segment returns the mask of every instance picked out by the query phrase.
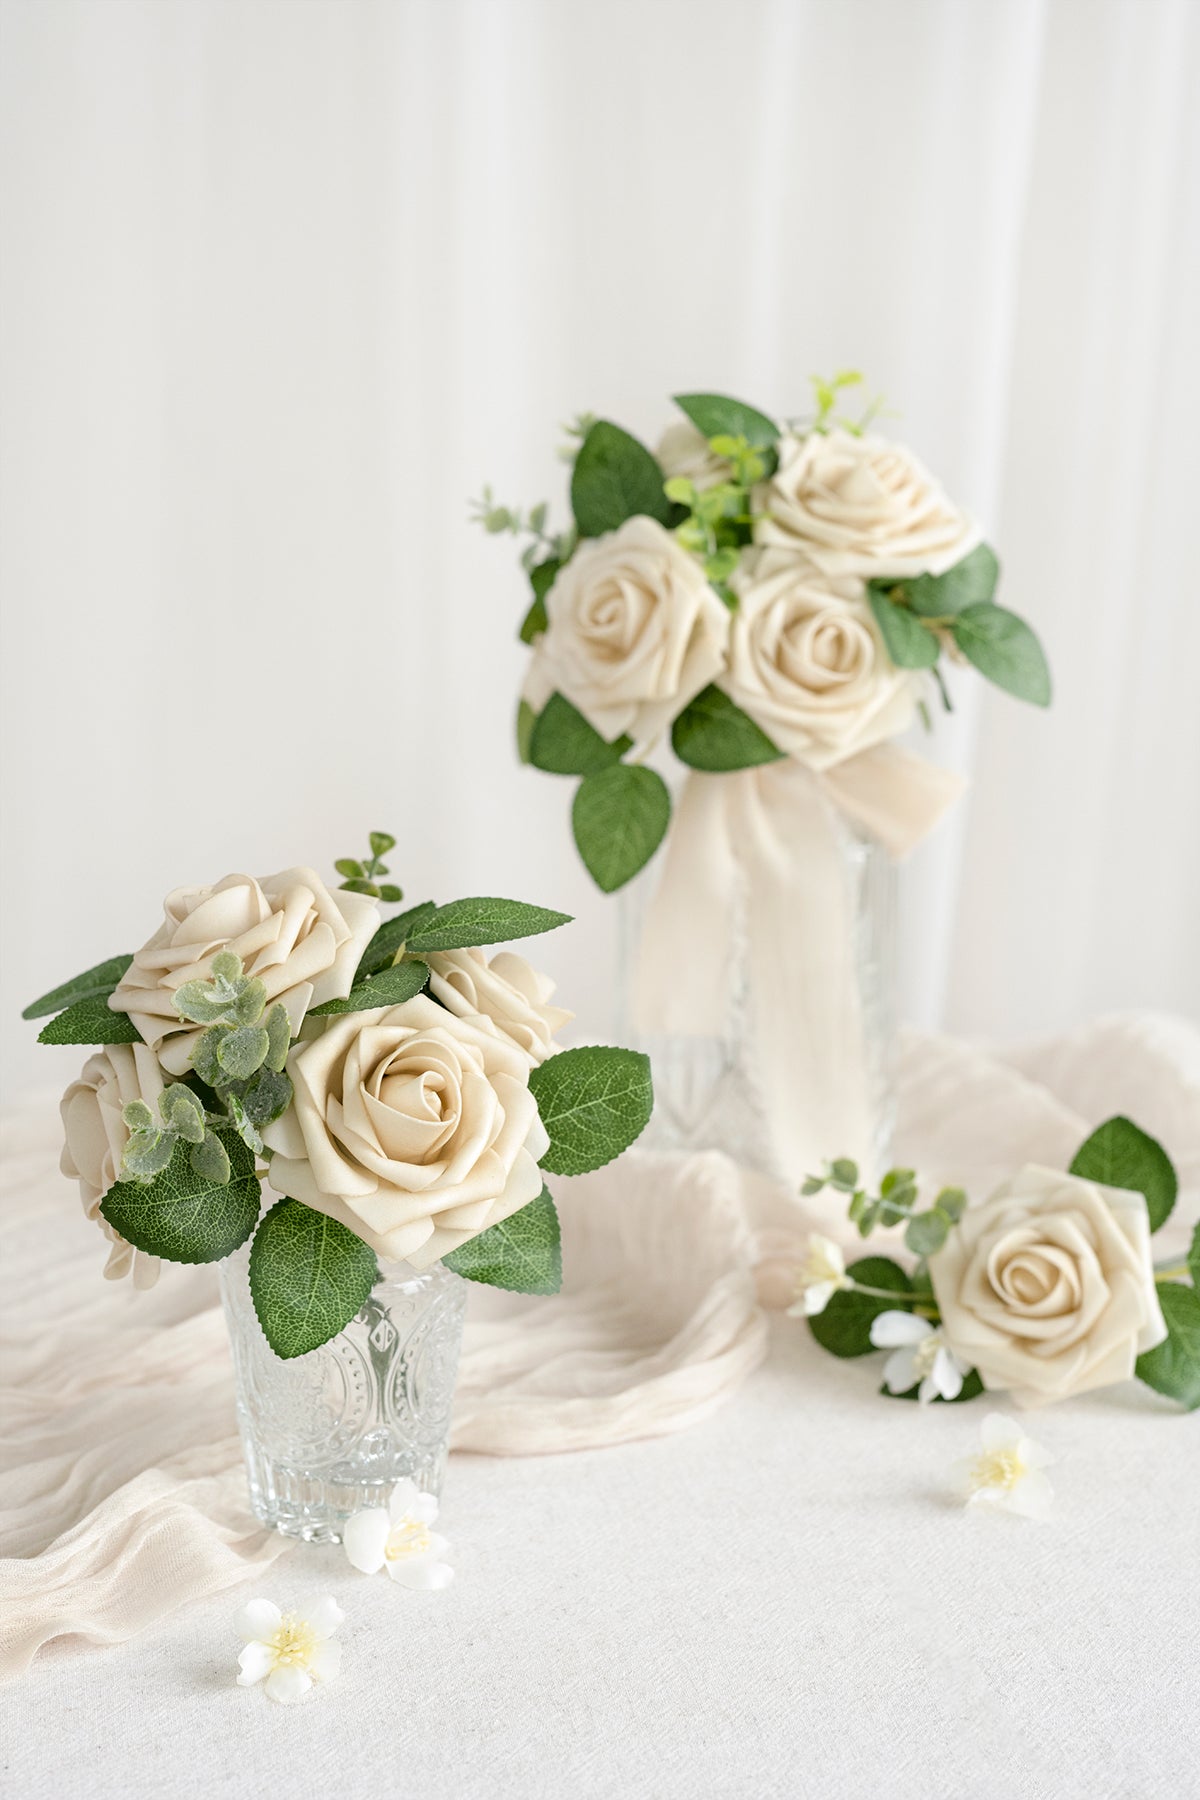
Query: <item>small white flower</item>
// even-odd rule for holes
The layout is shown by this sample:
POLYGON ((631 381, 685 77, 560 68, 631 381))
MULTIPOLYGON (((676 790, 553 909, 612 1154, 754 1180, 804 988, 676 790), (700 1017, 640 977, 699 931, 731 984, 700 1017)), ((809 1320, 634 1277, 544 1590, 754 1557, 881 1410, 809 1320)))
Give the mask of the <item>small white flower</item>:
POLYGON ((981 1428, 981 1453, 955 1465, 956 1484, 968 1504, 977 1502, 1032 1518, 1043 1518, 1049 1513, 1054 1491, 1043 1469, 1055 1459, 1025 1434, 1016 1422, 996 1412, 984 1418, 981 1428))
POLYGON ((969 1366, 961 1361, 949 1347, 941 1330, 929 1321, 908 1311, 892 1310, 877 1315, 869 1328, 872 1345, 893 1350, 884 1368, 884 1385, 894 1394, 906 1393, 919 1382, 918 1400, 927 1404, 939 1395, 949 1401, 959 1396, 969 1366))
POLYGON ((796 1302, 788 1310, 790 1316, 816 1316, 822 1312, 836 1291, 850 1288, 853 1284, 846 1273, 842 1251, 834 1241, 823 1235, 814 1233, 809 1236, 806 1257, 797 1270, 795 1280, 796 1302))
POLYGON ((348 1559, 355 1568, 370 1574, 384 1568, 392 1579, 412 1589, 442 1589, 453 1580, 453 1568, 442 1559, 449 1548, 447 1540, 429 1529, 439 1515, 437 1498, 421 1491, 407 1478, 394 1486, 388 1508, 366 1509, 352 1516, 344 1526, 343 1543, 348 1559))
POLYGON ((345 1615, 332 1597, 318 1601, 304 1613, 282 1613, 279 1607, 264 1598, 252 1601, 238 1614, 238 1629, 246 1644, 239 1656, 238 1686, 252 1686, 265 1679, 265 1692, 272 1700, 286 1704, 300 1699, 315 1682, 332 1680, 340 1668, 341 1646, 331 1641, 345 1615))

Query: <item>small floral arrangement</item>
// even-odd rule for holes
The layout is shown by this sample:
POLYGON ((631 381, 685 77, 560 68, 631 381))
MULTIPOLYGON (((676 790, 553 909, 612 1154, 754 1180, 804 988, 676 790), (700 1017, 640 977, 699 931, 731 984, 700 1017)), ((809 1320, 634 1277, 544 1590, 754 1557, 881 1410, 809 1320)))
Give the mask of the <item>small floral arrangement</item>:
POLYGON ((150 1286, 163 1259, 185 1263, 219 1261, 251 1239, 249 1285, 263 1333, 279 1357, 298 1357, 336 1335, 362 1308, 379 1274, 376 1256, 422 1269, 439 1260, 468 1279, 529 1293, 555 1293, 561 1281, 560 1225, 543 1172, 576 1175, 620 1155, 646 1125, 654 1102, 648 1060, 636 1051, 592 1046, 556 1051, 555 1033, 573 1016, 552 1004, 553 984, 511 950, 487 957, 484 948, 561 927, 568 915, 495 897, 421 903, 384 919, 380 907, 403 900, 381 860, 396 840, 372 832, 369 859, 339 861, 339 890, 304 866, 261 879, 232 874, 214 886, 179 888, 166 897, 164 922, 136 954, 114 957, 48 993, 25 1010, 26 1019, 53 1015, 38 1041, 97 1047, 63 1099, 63 1172, 78 1180, 87 1214, 98 1220, 111 1245, 106 1274, 150 1286), (279 1198, 260 1219, 264 1180, 279 1198))
POLYGON ((903 1227, 906 1246, 919 1259, 910 1271, 887 1256, 867 1256, 846 1266, 840 1248, 825 1236, 810 1238, 808 1258, 797 1272, 795 1313, 806 1315, 817 1342, 836 1355, 849 1358, 887 1349, 882 1392, 923 1402, 967 1400, 985 1391, 1007 1390, 1021 1404, 1037 1406, 1134 1377, 1190 1409, 1200 1408, 1200 1225, 1186 1258, 1157 1265, 1150 1240, 1171 1213, 1177 1194, 1177 1175, 1163 1147, 1126 1117, 1106 1120, 1082 1145, 1066 1173, 1028 1164, 981 1204, 969 1205, 961 1188, 946 1188, 922 1208, 914 1171, 893 1168, 873 1196, 859 1185, 856 1165, 841 1159, 804 1184, 809 1196, 829 1187, 848 1196, 848 1215, 864 1238, 878 1227, 903 1227))
POLYGON ((570 495, 574 523, 562 533, 549 532, 544 502, 525 514, 496 504, 489 488, 475 509, 484 529, 527 539, 522 559, 534 593, 519 634, 533 653, 517 717, 520 757, 544 771, 581 778, 571 813, 576 844, 597 885, 613 892, 633 877, 661 843, 672 815, 669 788, 643 759, 665 733, 681 763, 704 772, 730 772, 790 757, 822 774, 903 733, 935 688, 951 706, 940 658, 970 663, 1002 689, 1040 706, 1050 703, 1050 675, 1039 642, 1026 622, 994 602, 999 566, 978 525, 958 509, 907 448, 869 430, 874 408, 855 420, 838 414, 842 394, 862 379, 851 371, 817 383, 814 414, 782 423, 733 398, 697 393, 674 396, 684 419, 666 429, 655 455, 614 423, 585 416, 574 427, 570 495))

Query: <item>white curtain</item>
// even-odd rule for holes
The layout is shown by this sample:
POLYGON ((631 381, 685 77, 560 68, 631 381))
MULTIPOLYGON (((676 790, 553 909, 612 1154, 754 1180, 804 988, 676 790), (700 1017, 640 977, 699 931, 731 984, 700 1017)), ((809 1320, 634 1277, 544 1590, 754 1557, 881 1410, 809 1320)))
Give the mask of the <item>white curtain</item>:
POLYGON ((496 891, 563 906, 581 921, 544 950, 589 1031, 608 1025, 615 923, 569 844, 569 784, 519 769, 510 746, 524 589, 507 547, 468 526, 465 501, 489 478, 504 498, 564 502, 557 424, 587 408, 654 436, 673 390, 711 386, 785 413, 804 408, 810 372, 863 366, 900 415, 892 424, 986 521, 1007 569, 1001 598, 1037 623, 1057 674, 1049 715, 958 679, 956 716, 938 722, 933 754, 971 771, 972 796, 908 872, 904 967, 908 1016, 980 1033, 1050 1029, 1125 1003, 1199 1010, 1200 603, 1188 537, 1200 472, 1195 452, 1200 10, 1189 0, 363 0, 7 0, 3 8, 3 475, 5 944, 2 1034, 8 1087, 72 1072, 77 1054, 38 1052, 14 1013, 41 988, 148 935, 169 885, 353 853, 371 826, 400 837, 392 868, 414 896, 496 891))

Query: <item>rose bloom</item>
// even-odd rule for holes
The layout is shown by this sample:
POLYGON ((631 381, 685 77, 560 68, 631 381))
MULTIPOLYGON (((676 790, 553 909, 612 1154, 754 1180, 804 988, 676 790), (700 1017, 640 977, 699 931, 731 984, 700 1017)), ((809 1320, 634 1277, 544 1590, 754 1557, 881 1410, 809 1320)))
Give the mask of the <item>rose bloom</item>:
POLYGON ((1009 1388, 1018 1402, 1034 1406, 1132 1377, 1137 1356, 1167 1336, 1154 1278, 1148 1214, 1143 1195, 1029 1164, 981 1205, 969 1208, 942 1248, 928 1262, 945 1333, 957 1355, 976 1367, 987 1389, 1009 1388))
POLYGON ((830 575, 857 574, 868 578, 944 572, 964 558, 983 538, 980 526, 957 510, 939 485, 905 446, 874 435, 834 431, 780 440, 778 472, 755 493, 756 506, 764 515, 754 529, 758 543, 799 550, 830 575))
POLYGON ((608 742, 627 733, 639 749, 648 748, 683 707, 718 674, 724 664, 729 625, 728 610, 714 592, 698 564, 656 520, 637 515, 611 533, 581 542, 546 594, 547 629, 535 641, 524 697, 537 713, 556 690, 569 700, 608 742))
POLYGON ((549 1143, 528 1084, 529 1055, 501 1038, 489 1021, 456 1017, 425 994, 401 1004, 312 1021, 287 1062, 295 1090, 294 1105, 262 1134, 274 1153, 267 1174, 272 1188, 341 1221, 385 1258, 423 1268, 534 1200, 544 1184, 538 1164, 549 1143))
POLYGON ((246 974, 265 982, 268 1006, 280 1002, 288 1012, 292 1036, 296 1035, 309 1007, 349 994, 359 959, 380 921, 374 898, 346 891, 331 892, 312 869, 297 867, 259 881, 244 875, 230 875, 213 887, 178 888, 166 897, 164 923, 140 951, 108 1002, 111 1009, 126 1012, 167 1070, 179 1076, 187 1072, 201 1028, 182 1022, 173 1004, 174 992, 188 980, 211 977, 212 957, 226 949, 242 958, 246 974))
POLYGON ((732 620, 728 669, 718 685, 756 722, 779 749, 820 771, 905 730, 916 708, 913 672, 897 669, 888 656, 861 581, 854 577, 830 578, 801 559, 775 551, 761 553, 750 572, 736 577, 740 605, 732 620))
POLYGON ((480 1028, 494 1030, 500 1037, 521 1050, 532 1067, 541 1064, 554 1050, 553 1036, 575 1016, 570 1011, 549 1004, 556 984, 515 952, 500 952, 489 960, 482 949, 472 948, 425 954, 430 970, 429 988, 436 999, 458 1017, 469 1017, 480 1028))
POLYGON ((112 1247, 103 1274, 110 1280, 132 1273, 134 1287, 145 1289, 158 1280, 160 1259, 138 1250, 121 1237, 99 1211, 101 1199, 121 1176, 121 1160, 129 1134, 121 1113, 130 1101, 142 1099, 155 1113, 165 1080, 152 1051, 143 1045, 116 1044, 100 1049, 87 1060, 79 1079, 66 1089, 60 1107, 65 1139, 60 1165, 63 1174, 78 1181, 86 1215, 101 1226, 112 1247))

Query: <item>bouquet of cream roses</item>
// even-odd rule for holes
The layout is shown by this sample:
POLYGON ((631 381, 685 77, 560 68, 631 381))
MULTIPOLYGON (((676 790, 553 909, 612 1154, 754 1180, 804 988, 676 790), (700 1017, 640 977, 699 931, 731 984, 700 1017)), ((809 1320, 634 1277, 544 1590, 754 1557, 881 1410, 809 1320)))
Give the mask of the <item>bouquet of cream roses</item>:
POLYGON ((533 651, 517 719, 520 755, 541 770, 580 778, 571 813, 575 840, 585 864, 603 891, 618 890, 644 866, 666 834, 673 804, 666 783, 643 759, 664 735, 683 765, 708 773, 743 770, 790 757, 827 780, 830 793, 849 815, 872 830, 895 801, 861 757, 905 730, 935 688, 950 705, 939 662, 945 652, 1026 701, 1048 705, 1051 680, 1039 642, 1026 622, 994 602, 999 566, 978 525, 958 509, 907 448, 837 415, 840 391, 862 379, 852 372, 818 384, 815 416, 783 424, 736 399, 698 392, 674 397, 684 418, 664 433, 656 456, 616 424, 588 418, 579 423, 570 486, 573 526, 557 536, 547 531, 544 503, 525 514, 496 505, 486 489, 477 514, 486 530, 529 537, 523 559, 534 593, 519 634, 533 651))
POLYGON ((919 1259, 911 1272, 889 1257, 870 1255, 846 1266, 839 1246, 816 1234, 797 1276, 795 1313, 807 1315, 814 1337, 835 1356, 852 1357, 887 1348, 883 1392, 924 1402, 966 1400, 986 1391, 1007 1390, 1022 1404, 1035 1405, 1090 1391, 1134 1376, 1190 1409, 1200 1407, 1200 1225, 1186 1256, 1155 1264, 1150 1239, 1174 1209, 1177 1175, 1163 1147, 1130 1120, 1117 1115, 1100 1126, 1078 1150, 1067 1173, 1036 1165, 1025 1166, 984 1202, 970 1206, 962 1189, 946 1188, 922 1208, 913 1170, 892 1169, 874 1196, 860 1186, 856 1164, 842 1159, 804 1185, 809 1196, 829 1187, 847 1196, 849 1217, 864 1238, 877 1227, 904 1227, 905 1244, 919 1259))
POLYGON ((372 832, 370 859, 338 862, 343 886, 333 892, 312 868, 294 868, 260 880, 243 875, 169 894, 162 924, 137 954, 114 957, 43 996, 24 1011, 27 1019, 53 1014, 38 1041, 97 1047, 63 1098, 63 1172, 78 1180, 87 1214, 98 1220, 111 1244, 106 1274, 150 1286, 163 1259, 186 1263, 219 1261, 251 1238, 250 1289, 263 1333, 279 1357, 301 1356, 336 1335, 362 1308, 379 1274, 376 1256, 422 1269, 439 1260, 467 1278, 529 1293, 555 1293, 562 1277, 558 1219, 542 1173, 574 1174, 597 1168, 623 1151, 646 1125, 653 1104, 649 1063, 634 1051, 590 1046, 555 1052, 555 1034, 572 1016, 551 1003, 553 984, 510 950, 488 958, 483 947, 541 933, 569 922, 564 914, 495 897, 420 904, 383 920, 380 904, 402 900, 381 860, 396 840, 372 832), (264 1180, 279 1198, 260 1218, 264 1180))

